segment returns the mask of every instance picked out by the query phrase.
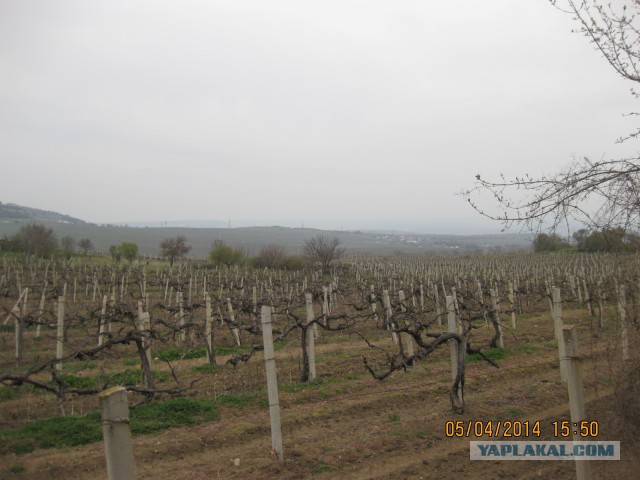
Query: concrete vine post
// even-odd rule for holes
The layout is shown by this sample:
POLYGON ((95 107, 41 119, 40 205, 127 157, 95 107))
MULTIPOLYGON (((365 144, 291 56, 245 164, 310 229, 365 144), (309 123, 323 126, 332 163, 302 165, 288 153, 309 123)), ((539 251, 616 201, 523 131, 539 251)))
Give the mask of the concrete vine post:
MULTIPOLYGON (((150 314, 144 310, 142 301, 138 301, 138 320, 137 329, 141 332, 142 338, 142 344, 149 368, 151 368, 152 362, 152 354, 150 346, 150 314)), ((151 387, 148 384, 147 387, 151 387)))
POLYGON ((325 286, 323 286, 323 300, 322 309, 323 319, 323 323, 326 327, 327 320, 327 316, 329 312, 328 293, 328 288, 325 286))
POLYGON ((126 389, 122 387, 113 387, 102 392, 98 395, 100 404, 103 427, 104 445, 106 457, 107 475, 109 480, 132 480, 136 478, 129 419, 129 410, 126 389))
POLYGON ((442 319, 443 313, 440 304, 438 290, 437 284, 433 289, 434 293, 436 308, 437 321, 437 325, 440 326, 442 325, 442 319))
POLYGON ((561 360, 565 357, 565 344, 562 337, 563 333, 562 311, 561 296, 560 288, 556 287, 551 287, 551 300, 555 334, 558 342, 560 366, 561 381, 567 383, 567 375, 565 363, 561 360))
POLYGON ((370 303, 374 321, 376 324, 378 320, 377 309, 376 296, 375 294, 373 285, 371 285, 370 303))
MULTIPOLYGON (((312 300, 312 293, 305 293, 306 315, 306 325, 307 327, 305 331, 306 339, 306 346, 309 364, 309 380, 313 381, 317 378, 316 373, 315 350, 315 345, 313 328, 310 324, 314 319, 314 314, 312 300)), ((317 325, 314 322, 313 326, 317 325)))
POLYGON ((235 315, 232 304, 230 298, 226 298, 227 305, 229 316, 230 321, 232 325, 232 333, 236 342, 237 346, 241 346, 241 342, 238 328, 235 325, 235 315))
POLYGON ((628 329, 627 321, 626 316, 627 307, 626 302, 626 292, 625 285, 619 285, 618 290, 618 307, 620 316, 621 324, 622 350, 622 357, 624 361, 630 360, 629 346, 628 329))
POLYGON ((279 461, 283 463, 283 452, 280 413, 280 409, 278 393, 277 376, 275 361, 275 355, 272 336, 271 306, 261 306, 261 318, 264 348, 264 355, 266 374, 271 428, 272 448, 273 452, 277 455, 279 461))
MULTIPOLYGON (((64 327, 65 305, 65 296, 58 296, 57 313, 57 338, 56 359, 59 360, 63 357, 64 349, 64 327)), ((58 371, 62 371, 62 362, 58 361, 55 365, 55 369, 58 371)))
POLYGON ((582 283, 586 302, 589 316, 593 316, 592 297, 587 287, 586 281, 584 277, 582 277, 582 283))
MULTIPOLYGON (((566 373, 570 407, 571 421, 575 426, 586 418, 585 404, 583 394, 583 387, 578 354, 578 344, 577 331, 574 325, 562 326, 562 334, 561 342, 564 346, 564 355, 561 359, 566 373)), ((590 461, 584 461, 575 460, 577 480, 592 480, 590 461)), ((574 441, 585 440, 577 434, 573 434, 574 441)))
POLYGON ((211 297, 207 294, 205 297, 205 337, 207 349, 207 360, 210 365, 216 365, 215 353, 214 349, 213 336, 213 317, 212 312, 211 297))
POLYGON ((497 299, 497 293, 495 289, 490 289, 490 294, 491 300, 494 319, 497 325, 498 330, 498 334, 497 345, 500 348, 504 348, 504 343, 502 331, 502 326, 500 322, 497 299))
MULTIPOLYGON (((458 329, 454 297, 452 296, 445 296, 446 307, 447 311, 448 331, 450 333, 458 334, 458 329)), ((458 342, 453 339, 449 340, 452 378, 455 381, 457 377, 458 373, 459 346, 458 342)), ((463 404, 463 393, 462 388, 458 388, 458 398, 462 406, 463 404)))
POLYGON ((36 333, 35 334, 36 338, 39 338, 41 334, 41 328, 42 318, 44 311, 46 300, 46 290, 47 284, 45 280, 45 282, 42 291, 38 310, 37 319, 36 333))
POLYGON ((107 305, 108 299, 107 295, 104 295, 102 301, 101 314, 99 320, 98 342, 98 346, 101 346, 103 344, 106 330, 106 325, 107 317, 106 319, 107 305))
POLYGON ((178 304, 179 311, 178 316, 179 314, 179 322, 178 322, 180 330, 180 336, 182 342, 186 341, 186 330, 184 327, 185 323, 184 310, 184 305, 183 292, 179 290, 176 294, 176 300, 178 304))
POLYGON ((515 299, 513 283, 512 281, 509 281, 509 299, 511 311, 511 321, 513 330, 517 329, 516 328, 516 316, 515 299))
POLYGON ((15 323, 15 352, 16 366, 20 367, 22 359, 23 335, 23 327, 22 312, 19 307, 14 307, 11 312, 14 317, 15 323))
POLYGON ((385 309, 385 317, 387 328, 392 331, 392 340, 394 345, 398 345, 398 336, 395 330, 395 326, 393 320, 393 313, 390 302, 388 290, 383 290, 383 305, 385 309))
MULTIPOLYGON (((414 351, 413 338, 409 334, 405 333, 401 333, 400 336, 403 341, 404 345, 406 346, 407 354, 410 357, 414 355, 414 351)), ((398 295, 401 310, 404 314, 407 310, 405 306, 405 295, 403 290, 399 290, 398 295)))

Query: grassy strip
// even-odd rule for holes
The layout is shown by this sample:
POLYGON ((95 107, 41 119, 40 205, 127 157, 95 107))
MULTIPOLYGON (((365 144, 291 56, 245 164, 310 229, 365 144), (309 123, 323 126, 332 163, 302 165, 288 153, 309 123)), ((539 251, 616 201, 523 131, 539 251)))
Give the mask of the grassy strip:
MULTIPOLYGON (((82 376, 67 374, 60 376, 68 386, 72 388, 94 388, 105 383, 108 379, 108 375, 100 375, 96 377, 88 376, 82 376)), ((132 386, 139 385, 144 383, 144 377, 141 369, 128 369, 123 372, 119 372, 112 377, 109 385, 132 386)), ((167 382, 170 378, 169 372, 153 371, 152 374, 155 380, 159 382, 167 382)))
MULTIPOLYGON (((159 359, 165 361, 175 361, 183 359, 194 359, 206 357, 206 347, 198 347, 193 349, 173 348, 158 351, 155 356, 159 359)), ((241 346, 214 346, 214 354, 223 356, 230 355, 237 355, 243 353, 248 353, 252 348, 246 344, 241 346)), ((279 350, 285 347, 288 344, 285 342, 277 342, 273 345, 275 350, 279 350)))
MULTIPOLYGON (((16 430, 0 432, 0 454, 12 453, 19 454, 29 453, 38 448, 60 448, 69 447, 102 441, 102 426, 99 412, 93 412, 84 416, 64 416, 31 422, 16 430)), ((164 401, 150 403, 141 405, 130 412, 130 426, 133 434, 149 434, 180 426, 191 425, 220 419, 218 407, 214 400, 202 399, 176 398, 164 401)))
POLYGON ((247 393, 237 393, 239 394, 229 393, 218 396, 216 401, 220 405, 224 405, 229 407, 242 408, 253 406, 257 406, 261 408, 268 408, 269 406, 267 396, 265 391, 259 391, 261 392, 247 393))
POLYGON ((280 387, 284 392, 291 393, 295 393, 303 391, 312 390, 328 385, 333 384, 356 380, 360 377, 357 375, 349 373, 342 377, 332 378, 323 378, 312 381, 302 383, 298 382, 282 384, 280 387))
MULTIPOLYGON (((487 357, 493 360, 503 359, 509 356, 510 354, 509 350, 498 348, 492 348, 488 349, 482 350, 482 353, 487 357)), ((466 354, 466 362, 477 361, 484 361, 484 358, 479 354, 476 353, 472 354, 466 354)))

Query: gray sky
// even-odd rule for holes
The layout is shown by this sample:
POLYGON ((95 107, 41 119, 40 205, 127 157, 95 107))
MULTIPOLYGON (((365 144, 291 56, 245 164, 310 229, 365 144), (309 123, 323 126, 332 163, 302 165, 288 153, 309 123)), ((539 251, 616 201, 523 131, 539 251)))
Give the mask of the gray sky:
POLYGON ((630 83, 618 77, 583 36, 571 33, 574 23, 544 0, 376 1, 88 1, 0 0, 0 201, 57 211, 94 222, 119 222, 206 219, 231 220, 232 226, 246 221, 337 228, 396 228, 419 224, 428 230, 472 233, 500 227, 482 219, 455 193, 472 185, 474 176, 551 172, 569 161, 572 154, 595 158, 620 156, 638 150, 634 144, 615 145, 614 139, 634 129, 633 119, 621 116, 635 109, 630 83))

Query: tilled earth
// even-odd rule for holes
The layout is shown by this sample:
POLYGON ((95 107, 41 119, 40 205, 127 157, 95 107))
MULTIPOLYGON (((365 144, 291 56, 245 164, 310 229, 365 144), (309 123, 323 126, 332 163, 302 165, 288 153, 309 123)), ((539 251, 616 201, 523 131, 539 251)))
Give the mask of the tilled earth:
MULTIPOLYGON (((541 421, 541 436, 532 440, 554 440, 551 421, 569 419, 567 386, 560 382, 557 349, 553 340, 553 326, 548 315, 541 314, 521 321, 514 336, 507 336, 505 344, 513 353, 500 361, 499 370, 481 361, 468 362, 465 388, 467 408, 463 415, 452 413, 448 394, 451 377, 447 347, 405 372, 397 372, 383 382, 375 380, 363 369, 362 354, 369 354, 359 339, 323 335, 317 346, 319 383, 305 387, 281 389, 280 395, 285 463, 279 464, 271 449, 268 407, 260 406, 220 406, 221 420, 187 428, 175 428, 159 434, 133 437, 138 478, 153 479, 356 479, 575 478, 575 464, 569 461, 470 461, 469 438, 449 438, 444 431, 447 420, 478 421, 512 420, 541 421)), ((603 339, 582 342, 581 349, 588 419, 600 421, 599 440, 621 440, 622 461, 592 461, 593 478, 624 479, 638 478, 638 440, 629 436, 630 430, 620 421, 618 387, 610 372, 609 346, 603 339)), ((0 479, 104 479, 106 474, 103 444, 98 443, 74 448, 38 450, 30 454, 1 456, 0 479), (12 468, 19 463, 23 470, 12 468)), ((263 387, 262 355, 255 355, 246 365, 224 366, 201 381, 193 394, 215 396, 226 391, 252 391, 263 387)), ((59 414, 60 408, 54 399, 41 395, 0 403, 2 426, 16 426, 27 419, 59 414)), ((292 343, 276 353, 281 384, 294 384, 299 362, 297 346, 292 343)), ((95 397, 67 402, 66 413, 73 407, 75 415, 96 407, 95 397)), ((590 338, 589 326, 580 324, 580 338, 590 338)), ((568 312, 565 322, 578 322, 579 315, 568 312)), ((205 362, 200 359, 183 363, 185 371, 192 365, 205 362)), ((390 345, 390 340, 383 336, 378 343, 390 345)))

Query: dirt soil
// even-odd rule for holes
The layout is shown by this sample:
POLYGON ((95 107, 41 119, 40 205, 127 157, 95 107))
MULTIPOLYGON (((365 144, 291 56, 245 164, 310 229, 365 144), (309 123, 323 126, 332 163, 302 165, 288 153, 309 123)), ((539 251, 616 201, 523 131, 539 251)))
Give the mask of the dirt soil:
MULTIPOLYGON (((560 380, 557 349, 553 340, 553 326, 547 314, 520 320, 516 336, 506 337, 506 346, 513 349, 512 355, 501 361, 499 370, 479 360, 467 363, 466 410, 461 416, 452 412, 448 394, 451 376, 447 348, 405 372, 400 372, 379 383, 364 370, 361 353, 368 353, 357 339, 322 336, 317 347, 317 369, 321 384, 280 391, 284 460, 280 465, 271 449, 268 407, 260 406, 221 406, 221 420, 188 428, 178 428, 158 434, 133 437, 138 478, 149 479, 438 479, 482 478, 563 479, 576 478, 574 461, 470 461, 469 438, 448 438, 444 429, 447 420, 480 421, 513 420, 541 421, 541 436, 530 440, 554 440, 551 421, 569 419, 567 388, 560 380)), ((592 461, 593 478, 624 479, 638 478, 640 443, 619 419, 619 392, 605 364, 591 360, 604 358, 605 343, 582 342, 581 349, 588 418, 600 422, 599 440, 621 440, 621 461, 592 461)), ((104 445, 98 443, 74 448, 38 450, 30 454, 0 456, 0 479, 106 479, 104 445)), ((261 355, 256 355, 245 365, 223 367, 202 381, 194 394, 216 396, 225 391, 249 391, 265 383, 261 355)), ((59 414, 59 408, 51 398, 41 395, 0 403, 0 420, 5 427, 47 414, 59 414)), ((275 355, 281 374, 280 384, 294 383, 299 360, 297 347, 293 342, 275 355)), ((67 413, 73 405, 75 414, 97 407, 94 398, 76 399, 66 405, 67 413)), ((588 338, 589 325, 580 323, 580 338, 588 338)), ((581 320, 568 313, 565 322, 581 320)), ((190 363, 204 363, 201 358, 190 363)))

